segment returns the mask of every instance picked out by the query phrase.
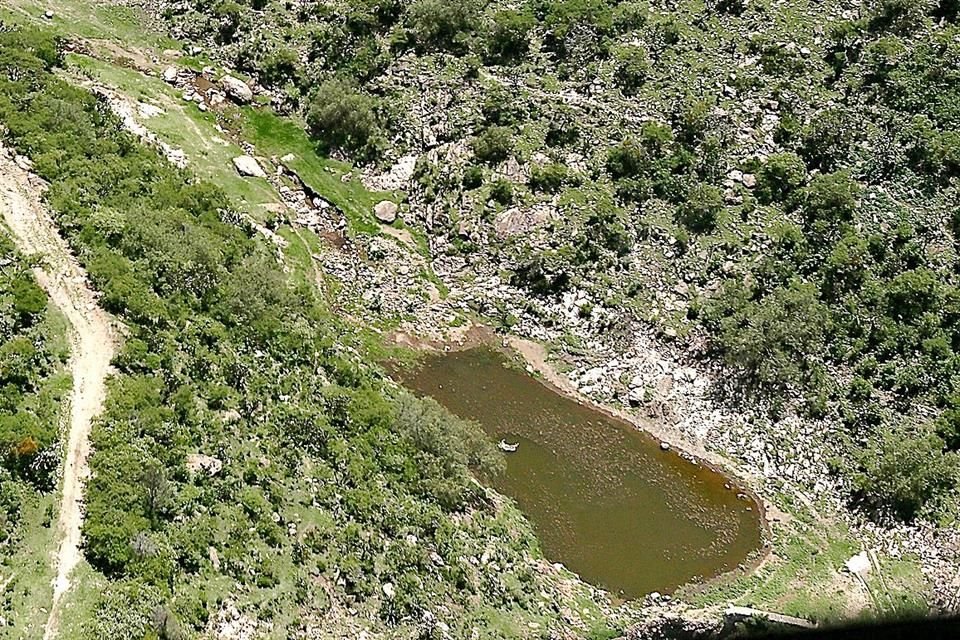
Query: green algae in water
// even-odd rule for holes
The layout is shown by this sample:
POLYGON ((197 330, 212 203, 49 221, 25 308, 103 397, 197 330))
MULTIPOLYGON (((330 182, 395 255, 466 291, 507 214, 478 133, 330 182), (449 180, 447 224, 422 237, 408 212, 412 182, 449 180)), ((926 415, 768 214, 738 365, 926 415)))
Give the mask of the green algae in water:
POLYGON ((728 481, 723 475, 660 448, 657 442, 637 429, 556 392, 515 368, 505 366, 507 358, 494 350, 481 348, 428 357, 415 370, 399 372, 400 381, 419 394, 432 396, 453 413, 480 423, 492 439, 520 443, 517 452, 506 454, 506 472, 490 482, 499 491, 513 498, 534 526, 548 560, 561 562, 588 582, 631 599, 655 591, 668 592, 697 577, 707 579, 738 566, 760 545, 760 521, 751 501, 738 499, 736 491, 725 488, 728 481))

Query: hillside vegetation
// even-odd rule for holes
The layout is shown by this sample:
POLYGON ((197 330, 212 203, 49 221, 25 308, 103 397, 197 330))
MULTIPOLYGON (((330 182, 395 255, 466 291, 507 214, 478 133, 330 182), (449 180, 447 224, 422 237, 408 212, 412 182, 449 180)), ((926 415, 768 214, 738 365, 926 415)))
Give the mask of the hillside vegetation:
POLYGON ((569 292, 585 296, 584 314, 602 317, 612 333, 633 314, 664 336, 697 345, 697 357, 726 367, 731 403, 744 396, 774 419, 791 412, 825 425, 838 456, 834 464, 855 503, 903 518, 951 514, 958 475, 958 309, 955 212, 960 161, 957 5, 950 0, 891 0, 811 2, 532 0, 514 3, 371 0, 298 5, 262 0, 250 3, 166 2, 161 13, 177 34, 209 45, 211 54, 259 80, 279 109, 300 113, 321 148, 384 167, 406 153, 420 154, 410 196, 413 214, 428 223, 433 251, 454 256, 478 253, 535 298, 560 299, 569 292), (512 208, 531 215, 527 233, 501 233, 494 225, 512 208))
MULTIPOLYGON (((324 309, 315 290, 286 276, 268 244, 250 228, 219 189, 180 170, 125 131, 100 99, 56 77, 62 54, 52 37, 24 29, 0 33, 0 112, 4 141, 33 159, 33 170, 50 184, 46 196, 63 231, 103 296, 100 304, 123 320, 129 332, 117 357, 104 415, 93 431, 92 478, 86 486, 85 556, 109 581, 81 628, 83 637, 191 637, 200 632, 252 632, 285 638, 299 635, 341 637, 356 625, 410 635, 444 629, 466 636, 473 626, 494 630, 502 616, 508 628, 526 618, 559 624, 554 572, 543 573, 534 539, 514 509, 490 497, 470 476, 469 467, 495 473, 501 458, 475 425, 455 419, 435 403, 386 388, 376 369, 361 361, 348 328, 324 309)), ((48 404, 32 406, 57 361, 39 337, 46 301, 16 256, 6 259, 1 282, 5 308, 3 376, 5 387, 4 425, 3 516, 12 526, 18 521, 20 484, 8 479, 49 483, 43 452, 57 439, 48 404)), ((16 536, 17 528, 4 525, 4 537, 16 536)))
MULTIPOLYGON (((11 0, 0 21, 0 140, 44 182, 43 196, 108 312, 124 324, 104 412, 94 426, 83 530, 83 563, 64 611, 63 638, 644 638, 635 623, 689 631, 733 602, 828 622, 857 615, 925 614, 933 604, 955 610, 960 476, 960 7, 955 0, 327 0, 156 0, 123 4, 63 0, 52 10, 32 0, 11 0), (621 606, 541 555, 536 537, 513 503, 474 480, 500 471, 504 458, 479 427, 395 386, 379 362, 412 355, 384 344, 393 331, 441 340, 473 321, 549 347, 551 372, 583 397, 649 421, 669 455, 703 451, 763 498, 770 528, 753 569, 621 606), (872 575, 843 569, 862 550, 872 575), (233 163, 242 154, 262 171, 247 175, 233 163)), ((66 391, 64 324, 0 227, 0 629, 36 638, 48 603, 66 391)))

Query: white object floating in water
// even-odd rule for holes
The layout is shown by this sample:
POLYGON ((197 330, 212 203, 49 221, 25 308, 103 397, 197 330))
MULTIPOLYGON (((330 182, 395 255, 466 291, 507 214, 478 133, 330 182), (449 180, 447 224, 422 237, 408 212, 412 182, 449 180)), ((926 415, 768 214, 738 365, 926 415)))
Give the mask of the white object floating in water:
POLYGON ((514 452, 518 450, 519 443, 509 444, 505 440, 501 439, 498 444, 498 446, 502 451, 507 452, 514 452))
POLYGON ((662 441, 660 445, 661 450, 666 451, 670 450, 670 445, 668 442, 662 441))

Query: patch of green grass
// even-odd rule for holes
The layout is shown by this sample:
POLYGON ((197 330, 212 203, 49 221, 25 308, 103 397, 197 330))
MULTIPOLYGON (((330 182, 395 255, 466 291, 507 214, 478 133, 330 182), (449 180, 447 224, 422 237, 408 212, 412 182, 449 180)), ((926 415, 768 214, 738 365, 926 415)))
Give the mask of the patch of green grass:
POLYGON ((94 617, 100 595, 107 586, 108 582, 106 578, 90 566, 82 557, 80 562, 74 570, 71 578, 72 588, 66 593, 61 602, 61 608, 59 634, 59 640, 86 640, 90 637, 87 631, 90 622, 94 617))
POLYGON ((9 600, 8 620, 16 621, 18 638, 33 639, 42 638, 53 594, 52 585, 54 574, 52 561, 56 548, 56 507, 54 494, 27 493, 22 510, 21 526, 23 534, 15 550, 5 557, 0 568, 0 584, 10 578, 3 597, 9 600))
POLYGON ((383 200, 399 201, 402 195, 388 192, 370 192, 363 185, 359 175, 351 165, 321 156, 301 126, 292 120, 283 118, 267 109, 248 107, 243 109, 244 119, 243 135, 263 153, 281 158, 289 154, 295 156, 284 165, 294 171, 305 184, 344 212, 352 230, 357 233, 377 234, 380 228, 373 214, 374 205, 383 200), (342 179, 349 174, 349 180, 342 179))
POLYGON ((785 497, 779 505, 789 509, 793 520, 777 528, 773 546, 774 557, 753 574, 718 581, 705 587, 684 587, 677 595, 700 607, 724 604, 735 604, 792 615, 823 623, 847 620, 853 612, 860 617, 885 618, 927 611, 921 595, 929 590, 915 558, 894 559, 879 555, 881 572, 873 571, 866 576, 867 594, 842 567, 848 559, 861 551, 861 545, 843 524, 829 520, 816 519, 806 508, 792 505, 785 497))
POLYGON ((137 7, 86 0, 60 0, 53 2, 38 0, 5 0, 0 16, 4 19, 17 22, 42 24, 46 29, 65 36, 116 40, 126 46, 145 47, 159 50, 180 48, 179 43, 165 34, 144 27, 150 23, 146 15, 137 7), (49 8, 55 14, 49 19, 43 16, 49 8))
POLYGON ((143 125, 167 144, 183 150, 189 162, 188 169, 222 188, 239 205, 260 222, 272 216, 274 208, 283 203, 267 179, 239 176, 231 160, 245 153, 238 145, 229 140, 227 135, 217 129, 217 115, 200 111, 195 104, 185 102, 175 89, 158 78, 146 76, 139 72, 81 55, 70 55, 68 61, 73 68, 134 100, 147 103, 162 109, 164 113, 141 119, 143 125))

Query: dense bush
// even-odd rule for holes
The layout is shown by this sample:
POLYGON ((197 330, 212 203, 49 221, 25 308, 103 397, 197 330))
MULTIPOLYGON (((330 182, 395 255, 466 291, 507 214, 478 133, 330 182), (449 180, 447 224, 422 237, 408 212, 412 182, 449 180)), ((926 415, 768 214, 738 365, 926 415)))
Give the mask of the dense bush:
POLYGON ((496 12, 493 17, 493 26, 487 37, 487 52, 491 60, 497 62, 506 62, 515 60, 525 54, 529 46, 530 33, 536 24, 534 16, 528 11, 520 11, 512 9, 496 12))
POLYGON ((328 151, 341 151, 369 159, 376 152, 378 141, 378 125, 375 110, 376 104, 374 99, 359 92, 344 82, 333 80, 319 86, 310 99, 310 105, 307 115, 307 122, 311 135, 328 151))
POLYGON ((617 62, 615 77, 618 84, 626 94, 633 94, 644 84, 650 72, 651 65, 648 54, 641 46, 626 46, 616 50, 615 55, 617 62))
POLYGON ((944 441, 935 434, 922 429, 920 434, 912 433, 904 427, 883 432, 870 442, 869 446, 859 457, 861 467, 853 476, 855 487, 861 498, 875 508, 886 510, 906 519, 912 518, 933 500, 944 498, 957 483, 960 472, 960 460, 955 453, 943 454, 944 441))
POLYGON ((494 164, 506 160, 512 152, 514 145, 512 133, 508 127, 498 126, 492 126, 485 129, 472 140, 472 147, 476 158, 482 162, 494 164))
POLYGON ((0 308, 0 466, 13 474, 14 479, 30 481, 37 488, 48 489, 55 459, 47 460, 59 437, 58 413, 60 396, 51 390, 52 378, 62 364, 62 355, 52 351, 52 341, 60 339, 47 319, 47 295, 36 283, 27 263, 15 250, 11 241, 0 234, 0 308))
POLYGON ((570 179, 569 172, 564 164, 556 163, 549 163, 544 165, 537 165, 532 168, 529 182, 532 189, 549 193, 557 193, 570 179))
POLYGON ((417 44, 424 49, 429 48, 443 49, 453 52, 462 52, 468 49, 470 38, 477 25, 479 4, 476 0, 464 0, 460 2, 446 2, 442 0, 415 0, 407 10, 407 19, 417 44))

